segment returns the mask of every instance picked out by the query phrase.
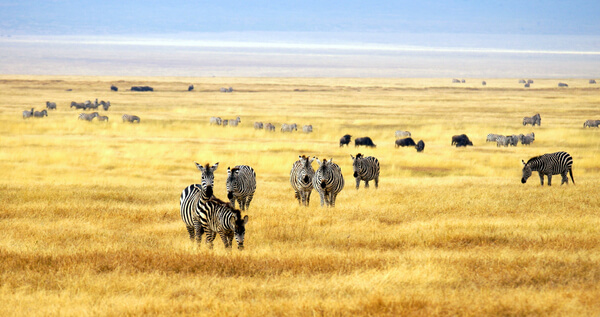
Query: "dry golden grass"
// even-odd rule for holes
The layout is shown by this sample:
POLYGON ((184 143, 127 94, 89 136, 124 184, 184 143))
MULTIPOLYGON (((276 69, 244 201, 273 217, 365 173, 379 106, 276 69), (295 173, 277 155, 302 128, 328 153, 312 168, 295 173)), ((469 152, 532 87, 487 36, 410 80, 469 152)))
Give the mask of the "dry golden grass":
POLYGON ((164 78, 55 77, 0 76, 0 301, 1 315, 279 315, 574 315, 600 314, 600 200, 600 129, 582 129, 585 119, 600 119, 600 91, 585 80, 568 80, 569 89, 554 88, 559 80, 538 80, 527 90, 514 79, 488 80, 485 88, 475 78, 459 86, 446 79, 164 78), (218 240, 213 250, 191 243, 179 215, 180 190, 200 179, 193 162, 220 163, 215 182, 217 196, 225 198, 226 167, 244 163, 255 167, 259 185, 250 209, 244 251, 226 251, 218 240), (334 209, 321 208, 315 191, 309 208, 298 207, 288 181, 290 166, 302 154, 334 159, 342 168, 346 182, 334 209), (541 187, 536 174, 524 186, 520 183, 522 159, 563 149, 573 155, 576 185, 560 186, 560 177, 555 175, 553 187, 541 187), (350 155, 359 152, 378 157, 382 167, 380 189, 354 189, 350 155), (77 121, 78 111, 69 108, 70 101, 110 100, 109 123, 77 121), (531 147, 501 148, 485 143, 487 133, 517 134, 535 131, 536 140, 531 147), (253 122, 313 124, 313 134, 254 131, 253 122), (412 148, 394 148, 394 130, 411 130, 414 140, 424 139, 426 150, 419 154, 412 148), (377 149, 338 148, 338 139, 345 134, 373 137, 377 149), (22 120, 22 110, 44 108, 46 100, 58 102, 58 109, 42 119, 22 120), (240 128, 223 128, 208 125, 209 117, 243 118, 240 128), (450 146, 451 135, 466 132, 476 145, 465 149, 450 146), (542 127, 522 127, 522 116, 542 115, 542 127), (154 86, 153 94, 123 91, 134 84, 154 86), (120 118, 123 113, 140 115, 142 124, 123 124, 120 118), (219 93, 219 87, 234 87, 235 93, 219 93), (109 92, 110 84, 118 85, 121 91, 109 92), (186 92, 192 82, 197 90, 186 92))

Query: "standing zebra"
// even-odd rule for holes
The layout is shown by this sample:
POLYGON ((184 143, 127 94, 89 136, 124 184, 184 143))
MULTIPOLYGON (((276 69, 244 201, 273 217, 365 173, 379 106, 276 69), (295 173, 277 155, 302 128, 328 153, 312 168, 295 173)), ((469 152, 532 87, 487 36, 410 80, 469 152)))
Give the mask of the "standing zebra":
POLYGON ((222 121, 223 120, 219 117, 211 117, 210 120, 210 125, 216 124, 217 125, 221 125, 222 121))
POLYGON ((291 185, 294 190, 296 199, 298 199, 299 205, 309 206, 309 202, 311 193, 313 188, 313 184, 312 182, 315 172, 311 164, 314 160, 314 158, 312 159, 303 155, 298 157, 299 159, 295 162, 293 164, 290 174, 290 181, 291 185))
POLYGON ((322 163, 318 158, 314 158, 319 163, 319 168, 317 169, 313 178, 313 186, 319 194, 321 199, 321 207, 325 204, 329 207, 335 207, 335 203, 336 197, 343 188, 344 186, 344 181, 341 169, 338 165, 332 162, 332 159, 328 161, 325 158, 322 163))
POLYGON ((551 153, 531 158, 527 163, 523 162, 524 166, 522 172, 522 184, 526 183, 527 179, 532 175, 532 171, 538 171, 540 178, 541 184, 543 187, 544 175, 547 175, 548 179, 548 186, 551 186, 551 181, 552 175, 560 174, 562 177, 561 185, 568 182, 567 172, 569 173, 574 185, 575 184, 572 171, 573 158, 567 153, 560 151, 562 152, 551 153))
POLYGON ((140 123, 140 118, 138 116, 125 114, 122 117, 123 122, 128 122, 133 123, 135 122, 140 123))
POLYGON ((91 121, 100 114, 97 113, 99 112, 94 112, 89 114, 85 113, 81 113, 78 117, 79 120, 84 120, 91 121))
POLYGON ((97 119, 98 117, 98 121, 107 121, 108 123, 109 118, 106 116, 98 116, 97 119))
MULTIPOLYGON (((243 250, 244 246, 245 230, 245 226, 249 220, 247 215, 242 218, 240 210, 235 209, 228 203, 222 201, 214 197, 204 203, 198 203, 193 216, 194 222, 200 222, 203 230, 207 234, 206 242, 209 249, 213 249, 213 242, 218 232, 227 249, 232 247, 233 238, 235 237, 239 250, 243 250)), ((201 231, 200 240, 202 234, 201 231)))
POLYGON ((375 187, 378 188, 379 176, 380 170, 380 166, 377 158, 371 156, 365 157, 360 152, 355 157, 351 155, 353 162, 353 168, 354 172, 353 175, 356 181, 356 189, 359 189, 359 185, 361 180, 365 182, 365 188, 369 188, 369 181, 374 180, 375 182, 375 187))
POLYGON ((46 101, 46 105, 47 109, 52 110, 56 110, 56 103, 54 102, 46 101))
POLYGON ((23 119, 29 118, 33 116, 34 112, 34 108, 31 108, 30 112, 29 110, 27 110, 23 111, 23 119))
POLYGON ((491 133, 487 135, 486 142, 497 142, 497 138, 501 135, 491 133))
POLYGON ((229 122, 229 126, 238 126, 238 125, 241 121, 241 120, 239 116, 235 119, 229 119, 228 124, 229 122))
POLYGON ((41 118, 45 116, 48 116, 47 111, 48 110, 44 109, 41 111, 35 111, 33 114, 34 117, 41 118))
POLYGON ((207 163, 205 166, 195 163, 197 168, 201 171, 201 184, 191 184, 183 190, 180 197, 180 213, 183 221, 189 234, 189 238, 193 241, 195 237, 199 245, 204 231, 199 220, 194 218, 194 214, 199 204, 205 204, 209 199, 213 197, 214 171, 218 168, 218 162, 211 167, 207 163))
POLYGON ((600 120, 586 120, 584 123, 583 127, 594 127, 598 128, 600 124, 600 120))
POLYGON ((256 175, 252 167, 245 165, 239 165, 231 169, 228 166, 228 177, 226 182, 227 196, 234 208, 235 208, 235 202, 237 199, 241 210, 247 210, 253 198, 256 188, 256 175))

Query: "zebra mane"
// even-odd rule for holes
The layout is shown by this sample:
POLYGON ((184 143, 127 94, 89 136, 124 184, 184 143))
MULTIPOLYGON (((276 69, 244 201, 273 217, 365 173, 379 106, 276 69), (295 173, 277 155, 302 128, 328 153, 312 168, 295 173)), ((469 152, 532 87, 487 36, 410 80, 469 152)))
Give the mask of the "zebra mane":
POLYGON ((230 202, 226 202, 220 199, 213 195, 209 200, 212 201, 216 202, 221 205, 225 205, 230 208, 234 210, 233 207, 230 202))
POLYGON ((541 157, 542 156, 535 156, 537 157, 533 157, 528 160, 526 164, 528 164, 533 161, 541 157))
POLYGON ((356 156, 356 159, 363 157, 364 156, 360 153, 359 152, 356 156))

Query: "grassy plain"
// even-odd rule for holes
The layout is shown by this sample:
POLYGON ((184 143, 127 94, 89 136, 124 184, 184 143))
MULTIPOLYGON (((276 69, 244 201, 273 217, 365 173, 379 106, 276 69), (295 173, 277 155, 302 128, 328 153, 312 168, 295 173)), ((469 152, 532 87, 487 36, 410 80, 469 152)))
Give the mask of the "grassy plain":
POLYGON ((0 76, 0 315, 234 315, 238 316, 341 315, 600 315, 600 130, 582 128, 585 119, 600 119, 600 90, 585 80, 567 80, 569 89, 556 88, 557 80, 538 80, 527 90, 514 79, 489 80, 484 88, 477 79, 468 79, 466 84, 452 84, 450 79, 185 78, 138 78, 31 76, 0 76), (244 251, 226 251, 218 238, 213 250, 191 243, 179 215, 179 195, 184 187, 200 179, 193 163, 221 163, 216 173, 216 195, 225 199, 226 167, 243 164, 255 167, 259 187, 250 208, 244 251), (302 154, 334 159, 341 166, 346 182, 334 209, 320 208, 318 195, 313 191, 310 208, 299 208, 288 181, 290 166, 302 154), (525 185, 520 183, 522 160, 563 149, 573 155, 575 185, 560 186, 560 177, 555 175, 553 187, 541 187, 536 173, 525 185), (382 167, 380 189, 355 189, 350 156, 359 152, 378 157, 382 167), (110 100, 109 122, 80 122, 69 103, 95 99, 110 100), (529 147, 498 148, 485 140, 487 133, 515 134, 535 131, 536 141, 529 147), (313 124, 313 134, 255 131, 253 122, 313 124), (422 138, 426 144, 423 154, 411 148, 394 148, 394 130, 410 130, 416 142, 422 138), (347 132, 355 137, 371 136, 378 148, 338 148, 338 139, 347 132), (44 119, 22 119, 22 111, 33 107, 41 111, 47 100, 56 102, 59 108, 44 119), (226 128, 208 125, 210 116, 243 119, 240 128, 226 128), (475 142, 473 148, 450 147, 451 135, 465 133, 475 142), (542 127, 522 127, 522 118, 540 112, 542 127), (150 85, 156 89, 152 94, 126 91, 131 85, 150 85), (141 116, 141 124, 122 124, 120 117, 125 113, 141 116), (218 93, 220 87, 234 87, 234 93, 218 93), (119 92, 108 91, 112 83, 120 88, 119 92), (194 83, 196 90, 188 93, 187 86, 194 83))

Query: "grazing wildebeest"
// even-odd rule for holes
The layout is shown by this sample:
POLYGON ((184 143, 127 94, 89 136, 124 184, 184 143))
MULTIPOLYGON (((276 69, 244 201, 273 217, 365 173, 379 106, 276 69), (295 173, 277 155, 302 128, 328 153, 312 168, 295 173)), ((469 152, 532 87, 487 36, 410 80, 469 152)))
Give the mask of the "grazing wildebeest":
POLYGON ((192 91, 194 88, 194 86, 193 85, 189 85, 188 90, 188 91, 192 91))
POLYGON ((47 110, 43 109, 45 110, 39 111, 35 111, 33 114, 34 117, 41 118, 45 116, 47 116, 47 110))
POLYGON ((459 143, 463 144, 465 144, 460 146, 473 145, 472 143, 466 134, 462 134, 460 135, 454 135, 452 138, 451 146, 452 145, 457 145, 457 147, 459 143), (463 141, 465 142, 460 142, 463 141))
POLYGON ((373 142, 370 137, 362 137, 360 138, 356 138, 355 141, 355 147, 357 147, 363 145, 369 147, 376 147, 376 146, 373 142))
POLYGON ((596 84, 596 83, 595 79, 590 79, 589 82, 589 84, 596 84))
POLYGON ((46 105, 47 109, 52 110, 56 110, 56 104, 57 103, 53 102, 46 101, 46 105))
POLYGON ((487 84, 486 81, 482 81, 482 85, 485 86, 487 84))
POLYGON ((110 91, 116 91, 114 92, 118 91, 118 87, 114 86, 115 85, 111 85, 110 89, 112 90, 110 91))
POLYGON ((344 145, 348 146, 351 141, 351 135, 347 134, 340 139, 340 141, 339 146, 342 147, 344 145))
POLYGON ((395 140, 395 145, 396 149, 398 147, 412 146, 415 146, 416 144, 413 139, 409 137, 410 138, 399 139, 395 140))
POLYGON ((527 82, 524 86, 524 88, 530 88, 530 84, 528 83, 527 82))
POLYGON ((34 108, 31 108, 30 112, 29 110, 27 110, 23 111, 23 119, 29 118, 33 116, 34 112, 34 108))
POLYGON ((396 132, 395 130, 395 135, 396 139, 404 138, 407 137, 411 137, 411 133, 409 131, 405 131, 397 130, 396 132))
POLYGON ((559 84, 558 82, 558 87, 567 87, 569 86, 565 83, 560 82, 559 84))
POLYGON ((600 124, 600 120, 589 120, 585 121, 583 126, 586 127, 594 127, 598 128, 600 124))
POLYGON ((265 126, 265 130, 269 131, 273 131, 274 133, 275 129, 275 125, 274 125, 271 123, 267 123, 265 126))
POLYGON ((264 126, 262 122, 255 122, 254 124, 254 128, 257 129, 263 129, 263 125, 264 126))
POLYGON ((152 87, 148 86, 132 86, 131 89, 131 91, 145 92, 148 91, 154 91, 154 89, 152 87))
POLYGON ((423 140, 420 140, 415 147, 417 151, 418 152, 422 152, 424 150, 425 144, 423 140))

